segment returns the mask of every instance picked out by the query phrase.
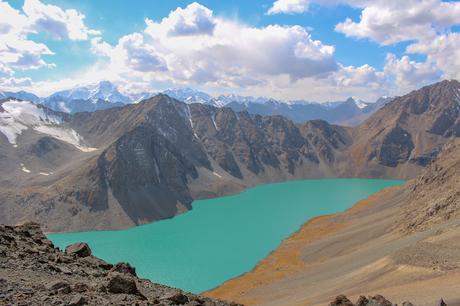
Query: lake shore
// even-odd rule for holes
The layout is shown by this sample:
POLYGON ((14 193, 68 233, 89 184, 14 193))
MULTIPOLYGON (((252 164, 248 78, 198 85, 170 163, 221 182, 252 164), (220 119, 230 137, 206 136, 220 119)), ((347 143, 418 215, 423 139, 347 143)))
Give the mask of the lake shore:
POLYGON ((420 246, 428 242, 442 247, 457 234, 446 224, 422 233, 408 236, 403 236, 391 230, 397 220, 399 211, 398 204, 404 195, 401 187, 390 187, 356 203, 353 207, 342 213, 314 218, 303 225, 300 230, 281 243, 280 247, 259 263, 254 270, 234 279, 228 281, 218 288, 205 293, 205 296, 237 301, 246 305, 325 305, 338 294, 346 294, 353 302, 361 295, 383 294, 391 300, 399 303, 408 300, 419 305, 432 305, 442 297, 453 303, 460 302, 456 287, 460 274, 458 270, 450 270, 438 265, 433 265, 429 259, 422 257, 417 260, 407 261, 413 253, 421 254, 420 246))

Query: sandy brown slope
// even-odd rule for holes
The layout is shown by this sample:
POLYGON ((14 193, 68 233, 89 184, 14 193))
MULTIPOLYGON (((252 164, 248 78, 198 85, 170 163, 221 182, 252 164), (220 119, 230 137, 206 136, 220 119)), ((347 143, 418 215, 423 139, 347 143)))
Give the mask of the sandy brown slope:
POLYGON ((344 213, 315 219, 307 223, 251 272, 228 282, 207 294, 212 297, 229 298, 251 305, 325 305, 339 293, 343 293, 355 300, 361 295, 383 294, 389 299, 399 304, 407 299, 417 305, 433 305, 442 297, 450 305, 460 305, 460 220, 459 213, 460 139, 448 144, 438 158, 423 175, 401 187, 394 187, 378 193, 359 203, 344 213))

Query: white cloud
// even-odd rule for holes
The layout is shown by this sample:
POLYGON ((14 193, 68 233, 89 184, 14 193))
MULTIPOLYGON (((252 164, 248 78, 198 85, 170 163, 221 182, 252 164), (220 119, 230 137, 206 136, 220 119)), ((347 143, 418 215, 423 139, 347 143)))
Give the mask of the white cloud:
POLYGON ((336 30, 343 33, 348 36, 358 38, 367 38, 377 42, 383 45, 388 45, 404 41, 433 39, 439 31, 443 31, 452 26, 460 23, 460 2, 443 2, 440 0, 411 0, 401 1, 389 0, 387 1, 375 1, 364 4, 359 22, 355 22, 348 18, 343 22, 336 25, 336 30))
POLYGON ((460 2, 456 1, 449 2, 445 2, 441 0, 407 0, 403 1, 395 0, 276 0, 268 11, 268 14, 287 13, 300 13, 308 11, 310 5, 314 3, 325 6, 332 6, 342 4, 357 8, 362 10, 359 21, 355 21, 349 18, 342 22, 336 25, 336 30, 348 36, 361 39, 366 38, 383 45, 388 45, 404 41, 418 40, 435 38, 437 34, 441 33, 453 26, 460 24, 460 2))
POLYGON ((10 69, 35 69, 46 65, 45 61, 40 57, 44 54, 53 54, 46 45, 34 41, 27 38, 27 34, 31 25, 30 21, 27 16, 12 7, 7 3, 0 0, 0 10, 2 13, 0 21, 0 62, 10 69))
POLYGON ((386 75, 382 72, 377 71, 375 68, 366 64, 359 67, 349 66, 342 66, 340 70, 333 74, 331 79, 334 80, 337 85, 343 87, 366 87, 375 89, 381 87, 385 86, 386 79, 386 75))
POLYGON ((311 1, 309 0, 278 0, 273 3, 272 7, 268 10, 267 14, 272 15, 274 14, 285 13, 289 14, 300 13, 307 11, 308 11, 309 6, 311 1))
POLYGON ((45 32, 51 35, 55 39, 87 40, 90 35, 100 35, 99 31, 89 29, 84 23, 85 15, 73 9, 64 10, 57 6, 44 4, 38 0, 24 0, 23 10, 29 20, 31 32, 45 32))
POLYGON ((453 78, 460 79, 460 33, 448 33, 450 34, 441 35, 432 40, 428 41, 418 42, 408 46, 406 52, 409 53, 418 53, 427 55, 427 62, 437 67, 443 71, 443 77, 449 79, 453 78))
POLYGON ((168 35, 171 36, 204 35, 212 35, 215 27, 216 23, 213 17, 213 12, 207 8, 195 2, 190 4, 184 9, 180 7, 170 13, 168 17, 164 18, 159 24, 155 23, 149 20, 150 29, 152 33, 158 32, 162 32, 164 28, 168 28, 168 35))
POLYGON ((145 80, 168 80, 177 84, 186 83, 236 87, 250 86, 266 82, 268 78, 282 74, 294 80, 310 77, 323 77, 337 69, 337 65, 334 59, 334 48, 312 38, 305 28, 298 26, 286 26, 272 25, 260 28, 251 27, 235 21, 214 17, 212 11, 196 2, 184 8, 178 8, 158 23, 147 19, 144 33, 135 33, 122 37, 115 47, 97 39, 93 40, 93 50, 108 56, 111 61, 111 69, 125 72, 129 68, 129 75, 143 78, 145 80))
POLYGON ((442 73, 436 65, 430 61, 418 62, 410 60, 409 56, 403 56, 399 59, 393 54, 387 54, 386 63, 384 69, 385 74, 394 77, 394 82, 397 86, 397 91, 401 93, 424 86, 425 85, 438 81, 442 77, 442 73))
POLYGON ((25 0, 23 5, 22 12, 11 7, 7 2, 0 0, 0 10, 1 14, 0 23, 0 86, 4 88, 10 88, 15 86, 22 87, 30 86, 32 84, 30 78, 15 78, 14 75, 15 70, 22 70, 35 69, 43 67, 55 67, 53 63, 48 63, 43 59, 43 55, 53 55, 54 53, 44 44, 29 38, 30 33, 46 32, 56 39, 60 39, 81 40, 88 39, 90 35, 98 34, 99 32, 88 29, 84 23, 84 15, 75 10, 63 10, 56 6, 50 5, 46 5, 37 0, 25 0))

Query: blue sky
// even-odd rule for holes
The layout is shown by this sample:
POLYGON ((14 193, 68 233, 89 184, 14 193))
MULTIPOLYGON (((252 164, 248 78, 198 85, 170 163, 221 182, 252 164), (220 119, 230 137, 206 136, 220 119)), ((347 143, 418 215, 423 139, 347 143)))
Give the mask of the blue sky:
MULTIPOLYGON (((34 53, 36 61, 29 67, 5 60, 3 83, 0 76, 0 88, 26 87, 43 95, 61 87, 73 86, 72 82, 96 81, 105 77, 101 71, 106 71, 107 78, 117 82, 128 91, 153 90, 169 87, 193 87, 214 93, 232 92, 270 96, 287 99, 329 100, 351 95, 372 99, 384 94, 397 94, 443 78, 458 78, 460 60, 455 58, 452 63, 446 63, 445 56, 458 56, 460 16, 460 3, 456 1, 445 2, 433 0, 408 0, 406 4, 398 5, 398 1, 334 0, 297 0, 201 1, 190 7, 191 1, 166 1, 148 0, 128 1, 0 0, 5 14, 26 16, 27 25, 18 30, 19 40, 29 41, 46 46, 50 52, 41 50, 34 53), (196 27, 197 18, 208 18, 214 32, 195 32, 197 40, 190 39, 190 34, 167 37, 174 21, 184 17, 188 26, 196 27), (72 39, 63 21, 70 16, 69 10, 77 11, 83 23, 72 39), (228 67, 223 64, 228 59, 215 50, 227 44, 229 52, 240 52, 240 56, 226 55, 231 57, 228 67), (379 12, 393 10, 396 16, 379 21, 379 12), (404 15, 404 5, 422 9, 404 15), (240 41, 232 42, 232 30, 237 35, 246 35, 240 41), (287 29, 277 34, 269 27, 274 25, 287 29), (260 64, 253 64, 250 59, 256 59, 266 57, 260 64), (199 65, 186 61, 190 57, 200 61, 199 65), (149 35, 145 19, 152 20, 149 35), (206 36, 212 39, 213 46, 208 45, 206 36), (125 45, 119 44, 124 38, 130 41, 125 45), (172 20, 162 24, 163 17, 172 20), (423 10, 429 10, 428 19, 423 10), (250 49, 254 39, 254 50, 250 49)), ((1 20, 0 22, 0 60, 2 55, 1 20)), ((14 58, 10 49, 3 58, 14 58)), ((3 39, 6 48, 10 36, 3 39)), ((17 52, 26 52, 17 47, 17 52)))

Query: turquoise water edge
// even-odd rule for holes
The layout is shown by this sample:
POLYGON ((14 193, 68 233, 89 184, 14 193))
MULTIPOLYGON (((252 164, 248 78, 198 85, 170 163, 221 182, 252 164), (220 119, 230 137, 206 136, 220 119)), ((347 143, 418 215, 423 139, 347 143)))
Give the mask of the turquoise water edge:
POLYGON ((64 248, 69 244, 82 241, 87 242, 93 250, 93 254, 111 263, 125 261, 135 266, 139 276, 160 283, 196 293, 202 292, 213 288, 232 278, 249 271, 280 244, 285 239, 299 229, 307 220, 317 216, 343 211, 362 199, 386 187, 400 185, 405 182, 398 180, 351 179, 325 179, 323 180, 307 180, 270 184, 251 188, 239 194, 214 199, 193 201, 193 210, 170 219, 124 230, 50 234, 49 238, 57 247, 64 248))

